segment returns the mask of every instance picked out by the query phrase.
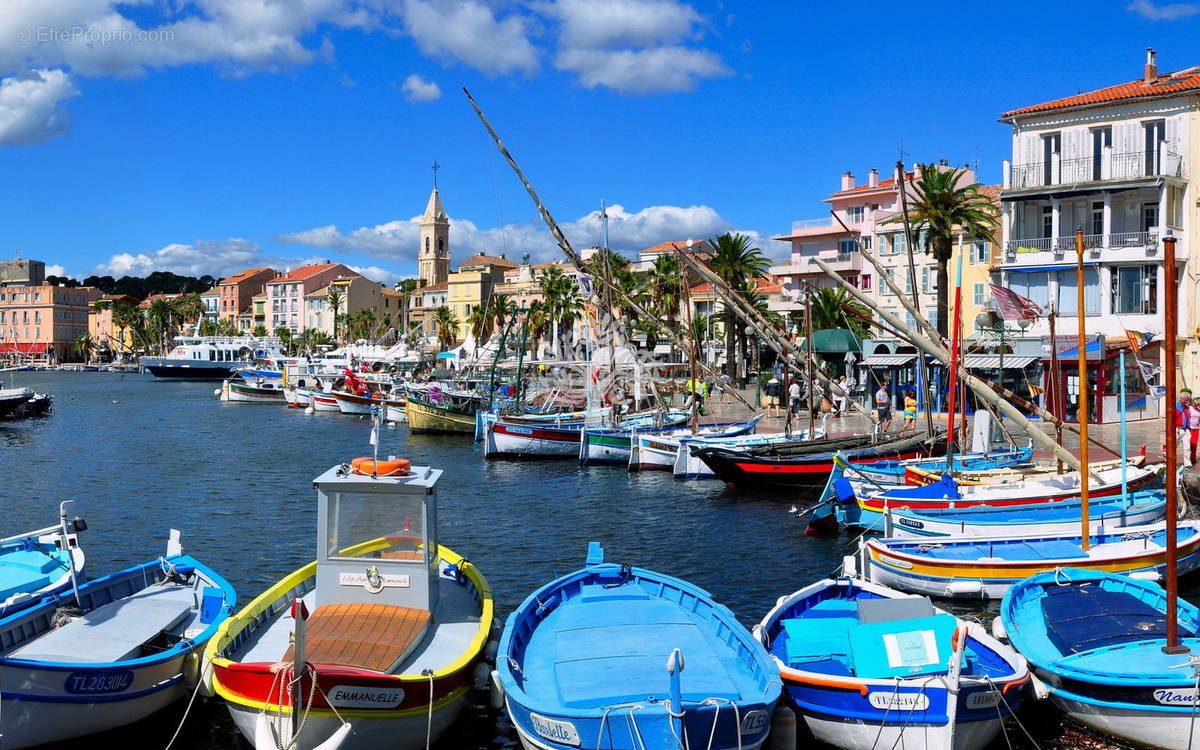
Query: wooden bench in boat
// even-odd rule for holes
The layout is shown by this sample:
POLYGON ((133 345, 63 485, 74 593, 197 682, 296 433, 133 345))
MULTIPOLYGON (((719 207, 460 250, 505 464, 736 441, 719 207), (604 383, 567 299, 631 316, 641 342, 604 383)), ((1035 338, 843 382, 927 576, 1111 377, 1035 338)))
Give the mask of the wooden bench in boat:
MULTIPOLYGON (((430 612, 426 610, 379 604, 335 604, 319 606, 306 620, 306 658, 310 663, 350 667, 376 671, 387 674, 393 672, 422 640, 431 620, 430 612)), ((282 661, 289 662, 293 659, 293 647, 289 647, 282 661)))

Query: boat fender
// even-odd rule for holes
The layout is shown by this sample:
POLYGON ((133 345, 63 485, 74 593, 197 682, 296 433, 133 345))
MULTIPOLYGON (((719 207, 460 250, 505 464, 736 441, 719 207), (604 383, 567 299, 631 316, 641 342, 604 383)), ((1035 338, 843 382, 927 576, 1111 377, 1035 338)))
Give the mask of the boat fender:
POLYGON ((1002 619, 999 615, 993 618, 991 625, 991 633, 997 640, 1004 641, 1008 641, 1008 636, 1002 619))
POLYGON ((498 671, 492 669, 491 676, 491 688, 489 692, 489 702, 491 707, 496 710, 502 709, 505 702, 505 696, 504 689, 499 679, 498 671))
POLYGON ((857 561, 856 557, 852 555, 848 555, 843 557, 842 573, 845 578, 853 579, 857 578, 857 561))
POLYGON ((201 655, 195 651, 191 651, 184 657, 182 673, 183 681, 188 690, 192 690, 196 688, 200 678, 201 655))
POLYGON ((752 627, 751 632, 753 637, 765 646, 767 645, 766 633, 761 624, 762 623, 757 623, 752 627))
POLYGON ((1032 670, 1030 670, 1030 683, 1032 686, 1034 694, 1037 700, 1044 700, 1048 698, 1051 692, 1048 686, 1037 677, 1034 675, 1032 670))
POLYGON ((785 705, 779 705, 776 710, 771 724, 769 742, 769 750, 794 750, 797 746, 797 725, 796 716, 792 709, 785 705))
POLYGON ((313 414, 315 411, 314 407, 311 404, 305 408, 304 411, 305 414, 313 414))
POLYGON ((484 654, 484 659, 490 663, 494 664, 498 653, 499 643, 494 639, 488 641, 485 647, 484 654))
POLYGON ((490 681, 491 667, 487 664, 480 661, 475 668, 473 678, 473 687, 477 690, 482 690, 487 689, 490 681))

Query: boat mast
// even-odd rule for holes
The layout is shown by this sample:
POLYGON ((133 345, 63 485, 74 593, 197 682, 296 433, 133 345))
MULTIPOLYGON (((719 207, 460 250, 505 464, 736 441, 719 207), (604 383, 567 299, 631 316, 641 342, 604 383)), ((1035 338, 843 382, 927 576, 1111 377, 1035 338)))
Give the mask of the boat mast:
MULTIPOLYGON (((1060 419, 1064 412, 1062 402, 1062 391, 1060 387, 1061 376, 1057 354, 1058 348, 1056 333, 1056 323, 1057 311, 1053 302, 1049 307, 1049 322, 1051 369, 1050 395, 1053 415, 1060 419)), ((1061 422, 1056 422, 1055 426, 1056 432, 1056 440, 1058 445, 1062 446, 1062 429, 1061 422)), ((1064 466, 1060 457, 1057 461, 1057 473, 1062 475, 1064 466)))
MULTIPOLYGON (((684 292, 689 344, 688 353, 692 401, 690 422, 692 436, 696 435, 698 431, 698 405, 700 388, 697 379, 695 350, 696 346, 695 330, 693 325, 692 308, 689 285, 687 279, 685 267, 680 269, 683 274, 682 284, 684 292)), ((690 238, 687 242, 689 250, 693 244, 690 238)))
MULTIPOLYGON (((1165 422, 1166 437, 1165 442, 1166 464, 1165 487, 1167 504, 1166 533, 1166 600, 1167 642, 1163 649, 1167 653, 1187 653, 1189 649, 1178 642, 1177 601, 1178 592, 1177 577, 1177 458, 1174 414, 1169 414, 1165 422)), ((1172 236, 1163 237, 1165 282, 1164 347, 1166 358, 1163 368, 1167 399, 1174 397, 1176 384, 1177 293, 1176 280, 1177 269, 1175 264, 1176 238, 1172 236)))
POLYGON ((811 303, 812 287, 806 284, 805 295, 806 345, 805 349, 806 355, 806 364, 808 384, 808 402, 809 422, 808 439, 812 440, 815 436, 815 424, 814 409, 817 405, 813 404, 814 387, 813 358, 813 338, 811 303))
POLYGON ((948 472, 952 470, 955 442, 955 400, 957 388, 957 376, 959 337, 959 323, 961 296, 962 250, 962 236, 960 235, 954 299, 954 309, 952 341, 950 352, 951 358, 949 372, 947 448, 946 457, 946 468, 948 472))
MULTIPOLYGON (((903 160, 897 160, 897 180, 899 189, 908 257, 909 276, 912 289, 912 304, 916 315, 920 315, 919 298, 919 289, 916 281, 913 237, 909 217, 905 186, 906 178, 903 160)), ((918 375, 920 382, 920 399, 923 403, 927 432, 932 437, 934 433, 932 418, 932 406, 929 402, 928 393, 928 374, 924 355, 918 351, 918 375)))
POLYGON ((1090 544, 1089 519, 1089 478, 1088 471, 1089 465, 1087 436, 1088 426, 1088 394, 1084 294, 1083 246, 1082 229, 1077 227, 1076 239, 1077 261, 1077 343, 1079 379, 1078 390, 1078 419, 1081 431, 1080 462, 1083 469, 1080 474, 1082 543, 1083 550, 1088 551, 1090 544))

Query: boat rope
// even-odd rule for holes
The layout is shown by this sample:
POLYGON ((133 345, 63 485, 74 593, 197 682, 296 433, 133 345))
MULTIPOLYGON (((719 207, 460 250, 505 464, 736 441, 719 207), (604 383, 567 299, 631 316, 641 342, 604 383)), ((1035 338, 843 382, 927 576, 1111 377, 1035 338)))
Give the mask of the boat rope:
POLYGON ((986 683, 990 693, 995 694, 996 698, 994 705, 999 723, 1007 746, 1009 750, 1013 750, 1013 745, 1006 726, 1001 708, 1001 702, 1002 696, 991 681, 989 677, 986 683))
POLYGON ((197 684, 193 690, 179 724, 175 732, 166 746, 165 750, 171 750, 181 731, 187 719, 196 697, 204 683, 206 670, 211 671, 212 667, 211 662, 205 661, 202 665, 197 684))
POLYGON ((429 678, 429 697, 427 715, 427 729, 425 746, 426 750, 429 750, 431 742, 431 734, 432 718, 434 702, 434 670, 427 668, 421 673, 429 678))
POLYGON ((872 750, 877 747, 883 731, 887 723, 887 718, 891 711, 892 706, 896 703, 898 698, 901 679, 898 677, 894 677, 894 688, 883 715, 879 721, 879 726, 876 737, 871 746, 872 750))
POLYGON ((1070 585, 1072 581, 1069 575, 1060 567, 1056 567, 1054 570, 1054 581, 1056 585, 1065 587, 1070 585))
MULTIPOLYGON (((984 674, 984 679, 992 690, 999 695, 1000 704, 1003 704, 1009 716, 1015 721, 1035 750, 1041 750, 1038 744, 1016 714, 1012 707, 1007 703, 1002 690, 997 690, 990 676, 984 674)), ((999 712, 999 703, 997 709, 999 712)))
POLYGON ((947 696, 948 700, 954 696, 949 691, 949 687, 946 683, 944 677, 940 676, 932 676, 924 681, 921 685, 916 697, 902 723, 896 739, 891 748, 893 750, 900 746, 903 741, 904 732, 911 723, 914 714, 920 704, 920 699, 925 696, 926 689, 930 681, 939 680, 947 690, 947 696))
POLYGON ((597 741, 596 750, 602 750, 601 746, 608 716, 613 707, 609 706, 604 709, 597 737, 597 741))
MULTIPOLYGON (((626 713, 626 719, 630 734, 631 746, 635 746, 641 750, 646 750, 645 742, 642 736, 634 714, 637 710, 644 707, 640 704, 630 704, 626 713)), ((618 706, 614 708, 619 708, 623 706, 618 706)))
POLYGON ((668 725, 677 747, 681 750, 691 750, 687 738, 687 734, 686 727, 682 721, 686 713, 681 704, 679 713, 675 713, 672 709, 671 701, 669 699, 663 702, 667 715, 672 719, 679 719, 683 737, 681 738, 676 732, 674 721, 669 721, 668 725))
POLYGON ((735 718, 735 732, 737 740, 737 750, 742 750, 740 708, 736 702, 728 699, 722 699, 714 697, 710 697, 702 701, 700 705, 713 705, 715 708, 713 723, 707 747, 707 750, 712 750, 714 746, 715 734, 720 713, 720 704, 722 700, 730 704, 733 710, 735 718))

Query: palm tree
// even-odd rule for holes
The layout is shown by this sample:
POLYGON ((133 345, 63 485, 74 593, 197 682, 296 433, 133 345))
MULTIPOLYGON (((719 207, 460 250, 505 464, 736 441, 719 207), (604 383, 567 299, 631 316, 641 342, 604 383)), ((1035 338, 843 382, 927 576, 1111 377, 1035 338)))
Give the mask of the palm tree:
POLYGON ((207 310, 199 294, 194 293, 183 295, 175 299, 172 303, 175 311, 176 320, 182 323, 190 324, 201 318, 207 310))
POLYGON ((660 253, 651 269, 647 280, 652 300, 658 314, 665 318, 669 325, 673 325, 677 317, 680 303, 683 294, 684 274, 679 258, 672 254, 660 253))
POLYGON ((255 325, 251 332, 252 336, 259 338, 264 338, 268 336, 268 332, 266 328, 263 324, 255 325))
MULTIPOLYGON (((713 250, 713 254, 710 264, 713 270, 733 289, 742 289, 746 282, 763 275, 769 267, 769 261, 757 247, 753 247, 749 238, 742 234, 726 233, 708 241, 713 250)), ((726 373, 731 379, 737 376, 737 350, 735 338, 740 327, 738 314, 730 305, 726 305, 723 317, 726 342, 726 373)))
POLYGON ((291 329, 281 326, 274 329, 274 336, 280 339, 286 353, 291 353, 292 337, 291 329))
POLYGON ((76 339, 75 344, 84 364, 90 362, 92 358, 92 354, 96 347, 96 343, 90 333, 84 333, 76 339))
POLYGON ((869 315, 867 308, 852 299, 846 291, 839 287, 824 287, 813 291, 811 298, 810 307, 812 315, 814 331, 832 328, 846 328, 860 337, 867 337, 870 328, 862 319, 848 314, 846 310, 853 310, 862 315, 869 315))
POLYGON ((326 300, 333 312, 333 335, 335 340, 339 340, 338 334, 339 330, 339 311, 345 300, 343 293, 335 287, 330 286, 327 293, 326 300))
POLYGON ((545 335, 549 326, 549 322, 545 304, 540 300, 535 300, 530 303, 526 317, 527 334, 529 341, 531 358, 537 358, 540 342, 545 335))
MULTIPOLYGON (((954 233, 962 232, 971 238, 989 237, 998 225, 999 210, 994 202, 980 191, 982 185, 978 183, 959 186, 966 170, 945 167, 934 164, 921 165, 921 179, 912 184, 912 195, 909 199, 909 215, 913 236, 924 230, 928 236, 927 252, 931 254, 937 264, 937 330, 942 338, 946 338, 948 329, 948 265, 952 254, 954 233)), ((895 216, 881 223, 903 222, 903 216, 895 216)))
POLYGON ((435 312, 435 323, 437 330, 437 339, 443 351, 448 350, 457 339, 460 322, 452 309, 446 305, 442 305, 435 312))
POLYGON ((133 348, 133 328, 135 324, 144 324, 144 320, 137 309, 129 305, 117 303, 112 305, 112 315, 114 327, 114 334, 119 352, 123 355, 131 352, 133 348))
POLYGON ((703 361, 703 342, 707 342, 709 320, 707 315, 703 314, 697 314, 692 317, 691 326, 691 338, 695 350, 694 355, 698 361, 703 361))
POLYGON ((496 293, 491 296, 490 307, 494 330, 499 331, 503 331, 509 316, 515 314, 517 310, 516 302, 512 300, 511 295, 504 293, 496 293))
POLYGON ((369 339, 376 322, 376 316, 374 310, 367 308, 363 308, 350 316, 351 324, 351 335, 357 339, 369 339))
POLYGON ((165 354, 167 340, 173 336, 176 311, 173 302, 164 298, 159 298, 151 301, 146 318, 148 328, 157 340, 160 352, 165 354))
POLYGON ((479 341, 483 339, 492 323, 492 314, 488 305, 484 304, 475 307, 468 316, 467 321, 472 336, 475 340, 477 349, 479 341))

